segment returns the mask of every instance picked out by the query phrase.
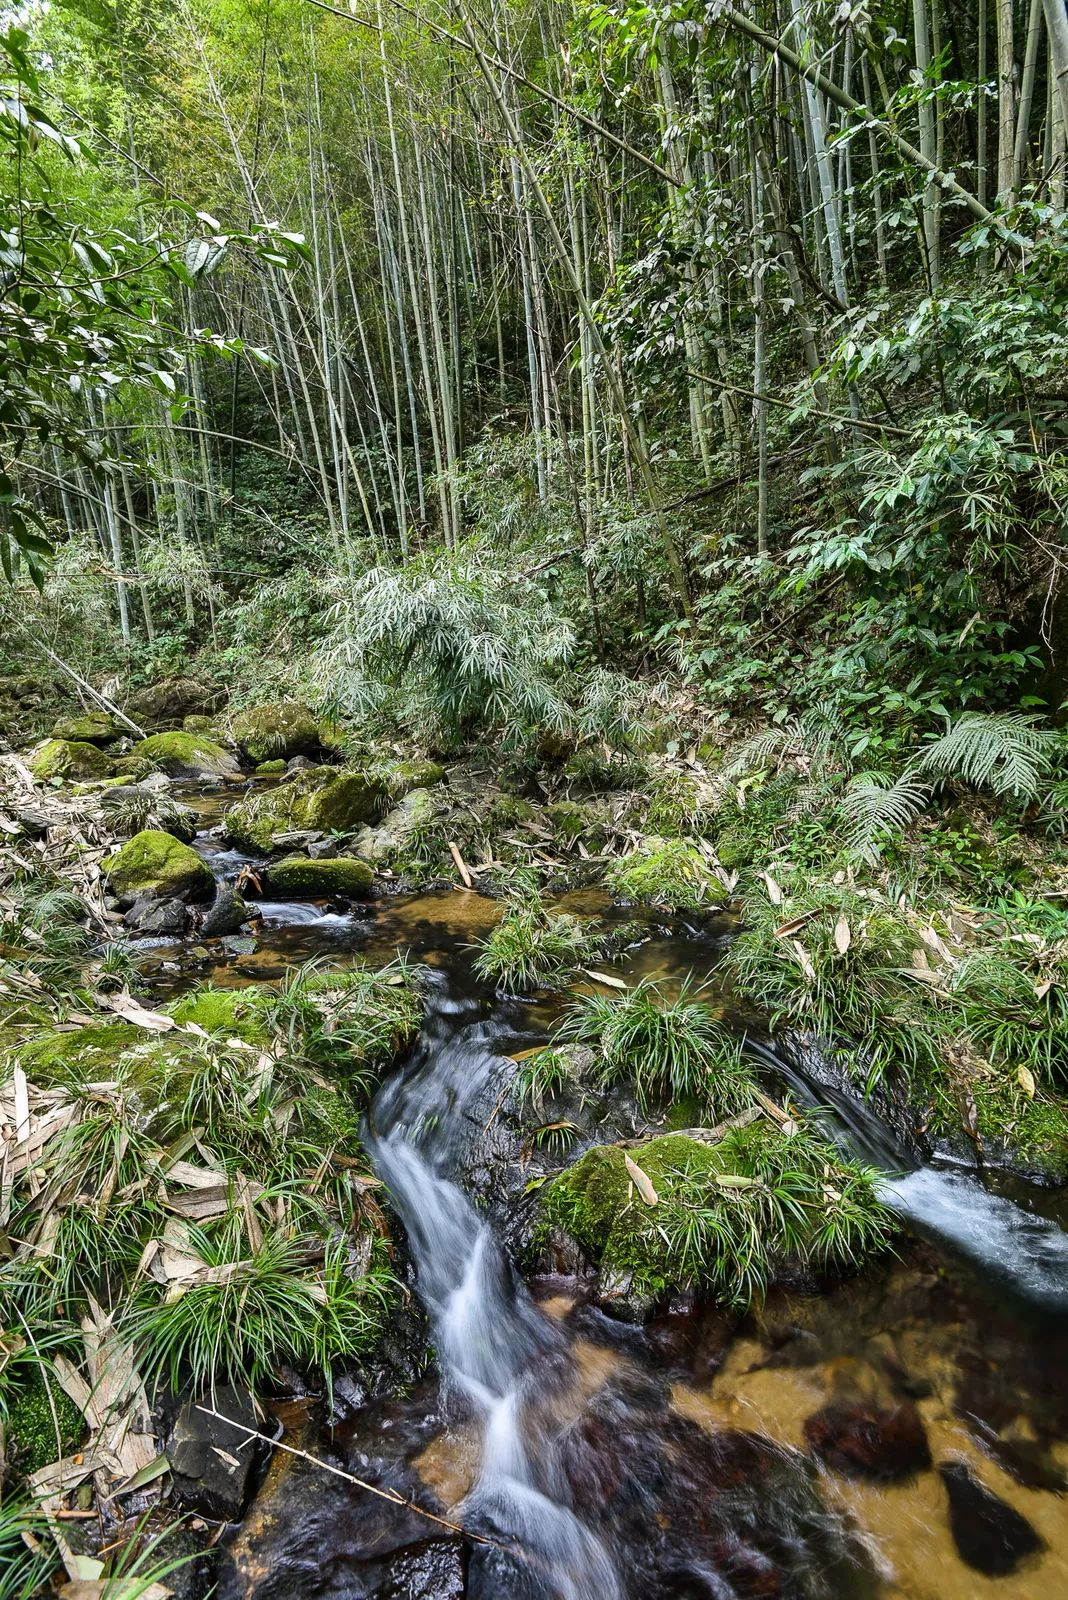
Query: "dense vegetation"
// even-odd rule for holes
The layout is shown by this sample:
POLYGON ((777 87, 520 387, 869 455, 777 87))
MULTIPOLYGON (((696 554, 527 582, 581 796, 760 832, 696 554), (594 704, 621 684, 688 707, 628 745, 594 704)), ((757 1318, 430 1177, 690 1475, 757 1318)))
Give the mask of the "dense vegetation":
MULTIPOLYGON (((920 1136, 1060 1182, 1068 1175, 1068 669, 1068 14, 1063 0, 858 8, 805 0, 726 5, 517 1, 503 8, 330 7, 317 0, 60 0, 0 14, 0 629, 0 735, 23 755, 0 862, 1 1099, 17 1139, 45 1130, 4 1193, 0 1389, 19 1483, 78 1442, 66 1408, 86 1323, 130 1355, 148 1391, 231 1378, 263 1385, 286 1362, 323 1374, 374 1345, 393 1292, 385 1230, 358 1138, 369 1089, 418 1021, 410 973, 303 973, 238 1001, 210 988, 155 1010, 130 1000, 138 969, 111 924, 167 907, 179 931, 200 927, 213 876, 189 845, 193 825, 152 776, 267 777, 227 814, 228 839, 261 858, 256 894, 362 898, 380 875, 417 886, 448 877, 507 895, 504 917, 473 958, 481 980, 511 996, 599 981, 620 941, 544 894, 581 881, 653 916, 706 919, 730 902, 741 923, 727 962, 738 996, 769 1028, 811 1033, 854 1086, 895 1096, 920 1136), (20 784, 63 809, 39 827, 20 784)), ((839 1159, 810 1126, 744 1122, 711 1146, 671 1133, 651 1141, 639 1170, 658 1192, 657 1253, 621 1147, 588 1148, 547 1190, 546 1215, 604 1263, 658 1287, 685 1280, 740 1306, 761 1293, 781 1257, 819 1271, 857 1261, 889 1231, 870 1174, 839 1159)), ((703 1126, 760 1103, 751 1067, 700 997, 608 981, 521 1070, 517 1099, 537 1113, 569 1088, 568 1049, 592 1047, 600 1086, 623 1086, 644 1112, 689 1102, 703 1126)), ((563 1166, 570 1124, 546 1122, 563 1166)))

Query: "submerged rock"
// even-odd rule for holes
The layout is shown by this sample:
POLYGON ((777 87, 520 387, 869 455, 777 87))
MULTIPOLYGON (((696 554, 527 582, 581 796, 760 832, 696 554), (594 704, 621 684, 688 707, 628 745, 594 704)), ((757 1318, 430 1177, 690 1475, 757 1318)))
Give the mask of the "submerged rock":
POLYGON ((41 780, 56 778, 83 780, 102 779, 112 773, 112 763, 108 756, 93 743, 52 738, 36 749, 29 757, 27 763, 32 775, 41 780))
POLYGON ((829 1467, 846 1475, 882 1482, 896 1482, 906 1479, 931 1466, 931 1455, 923 1423, 915 1406, 908 1400, 888 1409, 861 1402, 836 1401, 806 1419, 804 1426, 805 1438, 812 1452, 829 1467))
POLYGON ((1043 1541, 1026 1518, 984 1485, 963 1462, 947 1462, 939 1467, 939 1473, 947 1490, 951 1530, 959 1555, 969 1566, 989 1577, 1003 1577, 1013 1572, 1022 1560, 1044 1548, 1043 1541))
POLYGON ((150 769, 162 771, 173 777, 216 777, 235 776, 239 770, 237 761, 230 752, 202 735, 178 730, 157 734, 135 744, 130 753, 131 760, 146 762, 150 769))
POLYGON ((298 701, 286 700, 258 706, 240 713, 232 720, 233 739, 249 761, 256 764, 280 759, 284 761, 296 756, 313 756, 333 746, 329 731, 322 726, 311 709, 298 701))
POLYGON ((270 893, 282 896, 364 898, 369 894, 373 883, 373 873, 367 863, 351 858, 314 859, 304 856, 290 856, 272 864, 267 873, 267 886, 270 893))
POLYGON ((132 900, 147 891, 161 899, 179 897, 184 899, 203 900, 211 895, 214 885, 214 876, 202 858, 189 846, 160 830, 148 829, 136 834, 102 862, 102 870, 109 887, 120 899, 132 900))
POLYGON ((278 847, 279 836, 295 832, 346 833, 375 820, 382 812, 389 798, 386 783, 375 773, 326 767, 315 767, 299 772, 279 785, 247 796, 226 815, 225 830, 229 838, 245 849, 267 852, 278 847))

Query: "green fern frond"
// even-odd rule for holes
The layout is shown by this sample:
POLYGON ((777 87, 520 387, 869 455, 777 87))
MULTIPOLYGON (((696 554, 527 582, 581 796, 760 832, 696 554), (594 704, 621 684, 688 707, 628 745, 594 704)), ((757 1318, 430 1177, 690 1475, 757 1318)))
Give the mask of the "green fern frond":
POLYGON ((1010 712, 993 713, 969 712, 961 716, 946 733, 925 748, 915 760, 914 769, 942 779, 959 779, 976 787, 987 788, 996 795, 1033 799, 1052 766, 1059 737, 1051 730, 1037 726, 1039 719, 1033 714, 1010 712))
POLYGON ((907 772, 888 784, 880 774, 864 773, 852 781, 842 796, 842 809, 847 825, 846 845, 850 854, 870 862, 877 860, 880 845, 903 830, 923 811, 930 793, 929 787, 907 772))

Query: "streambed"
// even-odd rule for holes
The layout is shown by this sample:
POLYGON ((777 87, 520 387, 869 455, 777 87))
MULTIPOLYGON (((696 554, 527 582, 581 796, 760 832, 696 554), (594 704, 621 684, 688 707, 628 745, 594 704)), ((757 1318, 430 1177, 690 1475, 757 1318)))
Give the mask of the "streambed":
MULTIPOLYGON (((910 1225, 897 1254, 824 1293, 776 1290, 759 1313, 740 1320, 682 1299, 644 1326, 622 1321, 590 1302, 588 1283, 573 1274, 524 1278, 511 1257, 516 1211, 531 1203, 480 1184, 481 1211, 469 1199, 472 1152, 505 1096, 514 1053, 543 1038, 555 1007, 501 1000, 473 979, 471 944, 499 915, 495 902, 461 890, 390 897, 352 910, 300 902, 261 904, 254 946, 145 949, 163 987, 181 987, 190 972, 228 985, 267 981, 309 957, 380 964, 401 952, 432 969, 422 1037, 378 1091, 368 1141, 408 1237, 411 1291, 427 1310, 437 1367, 390 1397, 342 1382, 338 1425, 329 1428, 315 1399, 299 1395, 277 1407, 292 1442, 464 1524, 490 1543, 468 1541, 293 1459, 277 1454, 250 1513, 225 1550, 221 1593, 230 1600, 649 1600, 890 1597, 943 1600, 985 1595, 1031 1600, 1068 1592, 1068 1394, 1066 1390, 1068 1264, 1057 1196, 1018 1183, 1003 1197, 960 1168, 888 1180, 910 1225), (819 1433, 829 1465, 815 1467, 810 1447, 819 1433)), ((732 930, 727 919, 706 929, 656 927, 622 959, 621 976, 716 982, 716 964, 732 930)), ((197 843, 219 876, 233 876, 243 860, 205 832, 197 843)), ((571 899, 586 914, 614 915, 597 895, 571 899)), ((218 796, 199 800, 206 828, 218 817, 218 796)))

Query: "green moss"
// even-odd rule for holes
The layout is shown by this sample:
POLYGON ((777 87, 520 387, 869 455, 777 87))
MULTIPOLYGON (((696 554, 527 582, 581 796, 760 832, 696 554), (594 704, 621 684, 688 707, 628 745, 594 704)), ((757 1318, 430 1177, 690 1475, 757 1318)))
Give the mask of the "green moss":
POLYGON ((214 890, 214 879, 211 870, 195 850, 164 831, 150 829, 138 833, 102 862, 102 869, 111 891, 123 898, 149 891, 162 898, 177 896, 198 899, 208 898, 214 890))
POLYGON ((722 898, 724 891, 697 850, 683 841, 650 836, 646 838, 634 853, 613 864, 606 874, 605 885, 613 895, 624 900, 663 906, 673 910, 696 909, 709 906, 722 898))
POLYGON ((261 776, 279 775, 285 772, 287 762, 282 758, 260 762, 255 769, 256 775, 261 776))
POLYGON ((338 895, 348 898, 365 898, 373 886, 373 872, 366 862, 350 858, 317 859, 291 855, 271 865, 267 878, 268 889, 274 894, 302 896, 329 896, 338 895))
POLYGON ((609 1272, 631 1275, 637 1288, 658 1293, 670 1286, 693 1285, 735 1305, 747 1305, 786 1263, 824 1268, 856 1265, 890 1238, 895 1223, 878 1199, 870 1173, 840 1158, 821 1138, 804 1128, 789 1136, 760 1119, 710 1145, 679 1133, 668 1133, 628 1151, 612 1146, 593 1147, 542 1192, 542 1225, 561 1227, 609 1272), (638 1192, 626 1163, 629 1156, 656 1190, 657 1203, 649 1206, 638 1192))
POLYGON ((409 760, 377 765, 372 771, 385 783, 391 799, 398 801, 412 790, 432 787, 442 783, 445 777, 445 768, 432 760, 409 760))
POLYGON ((299 755, 312 756, 320 752, 323 742, 320 726, 313 712, 304 704, 294 701, 280 701, 255 707, 241 713, 233 719, 232 729, 235 742, 250 761, 257 763, 280 757, 287 760, 299 755))
POLYGON ((155 770, 150 762, 143 758, 129 755, 115 759, 114 764, 114 772, 125 781, 139 781, 147 777, 155 770))
POLYGON ((597 850, 604 844, 606 837, 603 819, 595 807, 565 800, 553 803, 545 807, 545 817, 552 829, 556 841, 565 846, 575 843, 580 837, 592 849, 597 850))
POLYGON ((5 1429, 7 1450, 15 1467, 27 1477, 69 1454, 82 1440, 87 1430, 82 1413, 53 1377, 39 1371, 20 1385, 9 1402, 5 1429))
POLYGON ((376 820, 390 798, 383 779, 371 772, 323 767, 305 770, 273 788, 246 797, 226 815, 225 825, 228 836, 246 849, 270 852, 276 834, 302 830, 344 833, 376 820))
POLYGON ((248 1043, 261 1044, 266 1042, 267 1034, 263 1019, 263 1001, 256 991, 219 989, 209 986, 191 992, 167 1007, 168 1013, 181 1023, 194 1023, 211 1033, 229 1037, 237 1037, 248 1043))
POLYGON ((151 769, 165 772, 174 777, 219 776, 232 776, 238 772, 237 763, 230 752, 202 735, 180 730, 156 734, 138 743, 131 750, 131 757, 148 763, 151 769))
POLYGON ((43 1088, 71 1079, 105 1081, 114 1076, 113 1069, 127 1051, 136 1046, 145 1045, 152 1036, 132 1024, 115 1021, 83 1026, 71 1031, 43 1030, 18 1048, 19 1061, 30 1080, 43 1088))
POLYGON ((108 756, 92 743, 71 741, 54 738, 49 740, 28 758, 28 766, 33 775, 41 781, 56 778, 91 780, 107 777, 112 772, 112 763, 108 756))
POLYGON ((70 742, 85 742, 93 744, 107 744, 121 737, 122 730, 109 713, 101 711, 90 712, 57 721, 51 734, 54 739, 70 742))

